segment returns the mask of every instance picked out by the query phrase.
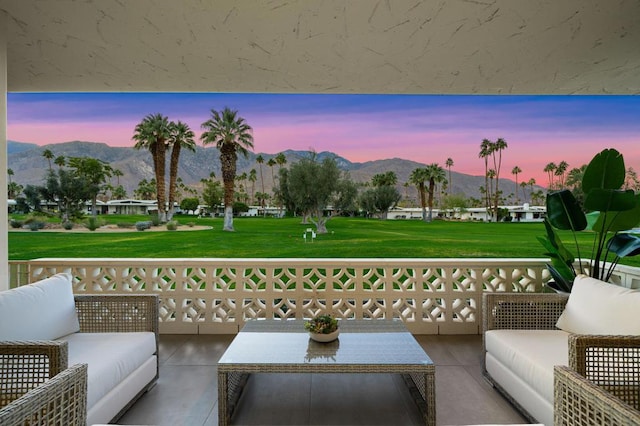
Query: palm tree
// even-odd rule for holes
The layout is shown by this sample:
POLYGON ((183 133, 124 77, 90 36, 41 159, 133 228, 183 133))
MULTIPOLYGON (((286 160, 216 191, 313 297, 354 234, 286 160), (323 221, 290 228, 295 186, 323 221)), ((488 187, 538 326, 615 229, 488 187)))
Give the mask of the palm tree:
POLYGON ((287 163, 287 160, 285 154, 282 152, 281 152, 276 155, 275 160, 279 167, 279 171, 281 169, 283 165, 287 163))
POLYGON ((54 155, 51 150, 47 149, 46 149, 42 152, 42 156, 47 159, 49 167, 49 171, 53 170, 52 169, 52 163, 51 161, 54 157, 54 155))
POLYGON ((272 188, 275 188, 274 165, 275 166, 277 163, 274 158, 270 158, 267 162, 267 165, 271 168, 272 180, 272 188))
POLYGON ((543 171, 547 173, 548 174, 549 184, 548 188, 549 190, 553 189, 553 174, 557 167, 555 163, 551 162, 544 167, 543 171))
POLYGON ((533 195, 534 185, 536 184, 536 180, 534 178, 530 178, 528 182, 526 183, 529 185, 530 189, 530 195, 532 204, 534 204, 533 201, 533 195))
POLYGON ((114 169, 113 172, 113 176, 117 177, 116 178, 116 185, 118 186, 120 185, 119 178, 123 176, 124 175, 122 171, 119 169, 114 169))
POLYGON ((526 197, 526 188, 528 185, 529 184, 525 181, 522 181, 520 184, 520 186, 522 190, 523 198, 523 202, 526 202, 527 198, 526 197))
POLYGON ((139 150, 144 148, 149 150, 152 155, 155 175, 157 204, 158 210, 158 217, 161 222, 166 222, 166 199, 165 176, 166 148, 171 136, 171 126, 167 117, 159 113, 147 115, 135 128, 134 135, 132 139, 136 141, 134 148, 139 150))
POLYGON ((494 201, 494 209, 495 221, 498 222, 498 213, 499 197, 500 193, 499 188, 499 182, 501 166, 502 158, 502 151, 508 147, 507 142, 502 138, 498 138, 496 142, 492 143, 492 147, 491 152, 494 166, 496 182, 495 186, 494 201), (498 156, 496 160, 496 152, 498 156))
POLYGON ((394 171, 389 171, 384 173, 379 174, 375 174, 372 178, 371 182, 374 187, 389 186, 395 186, 397 183, 397 176, 394 171))
POLYGON ((201 124, 204 131, 200 138, 205 146, 209 144, 215 144, 220 153, 220 157, 224 190, 225 213, 223 231, 234 231, 233 224, 233 209, 234 183, 236 172, 237 156, 238 152, 247 157, 249 149, 253 148, 252 128, 246 123, 245 119, 237 115, 237 111, 225 107, 221 112, 211 109, 212 118, 201 124))
POLYGON ((54 164, 55 164, 60 168, 64 167, 66 164, 66 158, 62 155, 55 157, 54 164))
POLYGON ((445 164, 448 169, 448 182, 449 194, 451 194, 452 190, 451 170, 451 168, 454 164, 454 161, 451 159, 453 158, 447 158, 445 164))
POLYGON ((557 183, 558 189, 564 189, 565 181, 565 177, 569 164, 565 161, 563 160, 558 164, 556 169, 554 173, 554 175, 558 177, 558 181, 557 183))
POLYGON ((7 170, 8 180, 9 185, 11 185, 12 181, 12 178, 10 177, 14 176, 14 172, 12 168, 8 168, 7 170))
MULTIPOLYGON (((514 176, 515 174, 515 190, 516 200, 516 204, 519 204, 518 187, 518 174, 522 172, 521 168, 518 166, 514 166, 511 172, 514 176)), ((523 193, 523 197, 524 199, 524 195, 523 193)))
POLYGON ((409 181, 415 185, 416 185, 420 196, 420 202, 422 210, 422 220, 426 222, 427 221, 426 208, 427 204, 426 199, 425 183, 429 178, 427 172, 425 168, 418 168, 413 170, 410 176, 409 181))
POLYGON ((167 220, 171 220, 173 216, 174 204, 174 200, 176 197, 176 187, 178 175, 179 159, 181 151, 184 148, 192 152, 195 152, 195 135, 188 125, 180 121, 176 123, 170 122, 170 137, 167 144, 171 147, 169 186, 168 215, 167 220))
POLYGON ((442 182, 446 179, 445 170, 436 163, 432 163, 425 168, 426 172, 425 173, 428 179, 429 183, 428 195, 429 195, 428 201, 429 211, 428 221, 432 221, 432 217, 433 201, 436 183, 442 182))
MULTIPOLYGON (((260 176, 262 192, 264 194, 265 192, 263 175, 263 171, 262 166, 264 162, 264 158, 261 154, 256 157, 256 162, 259 164, 260 176)), ((264 207, 264 198, 261 198, 261 206, 264 207)), ((266 217, 266 212, 265 215, 266 217)))
POLYGON ((255 169, 251 169, 249 173, 248 179, 251 183, 251 202, 253 205, 254 201, 255 187, 255 183, 257 179, 257 174, 255 169))
POLYGON ((479 157, 484 159, 485 169, 485 207, 489 210, 490 198, 489 184, 488 171, 489 171, 488 166, 488 160, 490 155, 491 155, 493 143, 487 139, 483 139, 480 146, 479 157))

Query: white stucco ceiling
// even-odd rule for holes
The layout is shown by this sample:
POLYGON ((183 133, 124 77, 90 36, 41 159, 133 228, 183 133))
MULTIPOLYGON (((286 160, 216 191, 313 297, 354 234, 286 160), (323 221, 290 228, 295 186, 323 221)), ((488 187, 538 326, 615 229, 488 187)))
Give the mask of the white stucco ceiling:
POLYGON ((640 93, 640 1, 636 0, 426 0, 275 0, 269 1, 225 0, 0 0, 0 8, 8 13, 8 91, 182 91, 211 92, 501 94, 635 94, 640 93))

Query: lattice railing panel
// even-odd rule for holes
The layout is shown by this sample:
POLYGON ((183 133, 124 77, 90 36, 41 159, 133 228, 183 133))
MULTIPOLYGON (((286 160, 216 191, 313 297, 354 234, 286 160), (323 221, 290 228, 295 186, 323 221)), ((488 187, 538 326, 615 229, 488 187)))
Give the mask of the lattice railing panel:
POLYGON ((204 324, 209 331, 218 326, 222 332, 229 332, 229 325, 239 329, 247 320, 269 318, 286 319, 311 317, 328 311, 342 319, 402 319, 411 331, 418 333, 479 333, 481 321, 481 296, 483 291, 539 291, 547 278, 545 259, 40 259, 29 262, 31 280, 35 281, 58 272, 70 272, 74 278, 74 292, 83 294, 122 293, 142 294, 146 293, 159 294, 161 332, 197 332, 204 324))

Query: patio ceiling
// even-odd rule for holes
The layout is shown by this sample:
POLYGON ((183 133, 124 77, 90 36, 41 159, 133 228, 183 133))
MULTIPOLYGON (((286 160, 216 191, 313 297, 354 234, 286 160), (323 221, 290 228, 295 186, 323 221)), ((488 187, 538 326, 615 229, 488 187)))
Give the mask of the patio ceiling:
POLYGON ((124 0, 76 1, 0 0, 0 9, 7 11, 7 85, 10 92, 105 91, 255 92, 306 93, 555 94, 640 94, 640 2, 633 0, 586 1, 580 0, 470 0, 466 1, 368 0, 278 0, 268 1, 124 0))

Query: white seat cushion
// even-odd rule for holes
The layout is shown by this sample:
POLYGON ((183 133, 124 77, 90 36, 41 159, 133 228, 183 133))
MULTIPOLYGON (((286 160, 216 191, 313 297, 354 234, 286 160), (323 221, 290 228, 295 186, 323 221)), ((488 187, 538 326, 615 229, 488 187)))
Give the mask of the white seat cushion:
POLYGON ((539 394, 552 403, 553 399, 554 382, 553 365, 568 365, 568 339, 569 333, 559 330, 490 330, 485 333, 486 350, 516 375, 536 390, 539 394))
POLYGON ((71 275, 62 273, 54 275, 46 279, 10 290, 0 292, 0 340, 54 340, 62 336, 79 331, 79 324, 76 312, 72 286, 71 275))
POLYGON ((608 283, 583 275, 578 275, 575 279, 566 307, 557 322, 557 327, 568 332, 579 334, 606 335, 640 335, 640 322, 637 317, 640 310, 640 291, 630 289, 608 283))
POLYGON ((155 334, 151 332, 138 332, 134 333, 75 333, 60 339, 68 342, 69 348, 69 364, 88 363, 88 386, 87 405, 89 409, 106 394, 125 378, 139 367, 156 352, 155 334))

